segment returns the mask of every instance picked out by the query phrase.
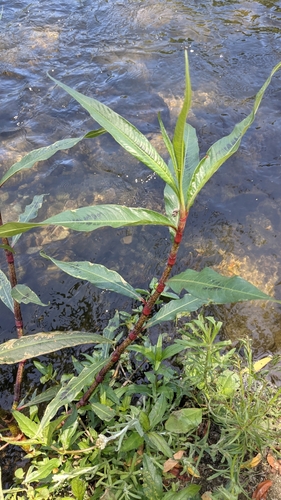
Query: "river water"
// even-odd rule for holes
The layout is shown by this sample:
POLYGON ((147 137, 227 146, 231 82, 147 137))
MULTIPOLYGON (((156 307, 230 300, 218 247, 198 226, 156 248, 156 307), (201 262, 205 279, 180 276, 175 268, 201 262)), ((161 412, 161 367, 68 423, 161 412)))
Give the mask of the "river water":
MULTIPOLYGON (((243 119, 249 111, 255 94, 263 84, 273 67, 281 58, 281 3, 276 0, 243 1, 151 0, 120 0, 16 1, 4 0, 0 30, 1 110, 0 121, 1 175, 27 152, 65 137, 78 136, 96 126, 83 109, 48 78, 47 72, 74 88, 107 104, 135 124, 167 159, 157 120, 158 111, 171 134, 184 92, 184 47, 188 47, 193 90, 193 104, 189 122, 197 128, 202 156, 214 141, 231 131, 235 123, 243 119)), ((280 187, 281 75, 277 74, 266 94, 256 120, 244 139, 239 152, 224 165, 199 195, 192 209, 175 272, 182 271, 188 264, 198 270, 207 265, 227 275, 238 274, 280 299, 281 242, 280 211, 281 192, 280 187)), ((58 259, 94 261, 116 270, 136 287, 147 287, 152 276, 160 276, 169 248, 169 236, 164 228, 105 229, 85 235, 58 228, 49 228, 24 234, 18 244, 17 262, 20 282, 30 285, 50 307, 23 306, 26 333, 59 329, 83 329, 100 332, 116 308, 130 311, 131 301, 107 292, 102 293, 86 283, 61 274, 38 254, 41 249, 58 259)), ((117 203, 163 210, 163 184, 145 167, 124 153, 109 136, 103 136, 61 153, 30 171, 20 174, 5 185, 0 195, 1 208, 4 221, 15 220, 35 195, 46 193, 45 200, 38 221, 68 208, 101 203, 117 203)), ((252 338, 256 356, 281 350, 280 306, 269 303, 240 304, 213 308, 212 313, 224 321, 224 334, 233 339, 249 334, 252 338)), ((16 336, 12 314, 0 303, 0 336, 3 341, 16 336)), ((14 369, 1 366, 4 405, 10 406, 14 369)), ((68 366, 69 351, 54 355, 60 366, 68 366)), ((27 386, 32 386, 34 368, 30 362, 26 370, 27 386)), ((173 325, 165 326, 164 331, 173 332, 173 325)), ((5 268, 5 259, 0 256, 1 268, 5 268)))

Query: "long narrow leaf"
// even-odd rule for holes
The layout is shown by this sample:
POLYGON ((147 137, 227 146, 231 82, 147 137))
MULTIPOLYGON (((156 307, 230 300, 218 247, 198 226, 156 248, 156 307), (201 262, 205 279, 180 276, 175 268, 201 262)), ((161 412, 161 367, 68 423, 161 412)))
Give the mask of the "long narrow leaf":
POLYGON ((124 149, 152 170, 167 183, 177 192, 177 185, 166 164, 159 154, 142 133, 129 122, 105 105, 94 99, 86 96, 61 83, 49 75, 51 79, 68 93, 86 109, 95 121, 101 125, 124 149))
POLYGON ((14 163, 10 168, 4 175, 0 181, 0 187, 10 178, 19 171, 32 168, 36 162, 45 160, 53 156, 57 152, 61 150, 65 150, 70 148, 74 146, 79 142, 85 138, 91 137, 95 137, 105 132, 104 128, 94 131, 92 131, 85 135, 77 138, 72 138, 60 140, 49 146, 37 149, 32 151, 25 156, 18 162, 14 163))
POLYGON ((206 155, 200 162, 194 172, 189 185, 187 196, 188 203, 187 206, 188 210, 192 206, 197 195, 207 182, 218 169, 230 156, 236 152, 240 144, 242 137, 253 122, 265 91, 270 83, 273 76, 281 67, 281 62, 273 68, 273 69, 270 75, 258 93, 257 93, 251 113, 243 120, 235 126, 232 132, 218 141, 208 150, 206 155))
POLYGON ((104 360, 83 369, 81 373, 77 377, 73 377, 67 385, 66 387, 62 387, 53 400, 49 404, 46 409, 42 419, 39 427, 38 434, 40 434, 44 428, 51 420, 58 411, 60 407, 73 402, 73 401, 79 393, 93 382, 94 377, 100 370, 103 366, 107 360, 104 360))
POLYGON ((66 348, 84 344, 101 343, 109 343, 110 339, 104 339, 102 336, 89 332, 70 331, 66 332, 55 331, 50 333, 39 333, 22 337, 18 339, 12 339, 0 345, 0 364, 12 364, 17 363, 25 359, 29 359, 66 348))
POLYGON ((164 142, 171 159, 173 167, 173 170, 170 167, 170 171, 173 171, 175 171, 174 172, 177 177, 177 160, 176 158, 173 144, 169 137, 162 120, 161 117, 160 112, 158 115, 158 119, 160 126, 161 131, 164 142))
POLYGON ((191 85, 189 72, 189 68, 188 55, 187 50, 185 50, 185 93, 183 105, 177 121, 174 134, 173 143, 175 154, 177 162, 178 174, 178 178, 181 187, 181 180, 183 175, 183 171, 185 152, 185 148, 184 137, 186 121, 188 113, 190 108, 191 102, 191 85))
POLYGON ((140 225, 156 225, 171 226, 172 224, 170 220, 165 216, 154 211, 140 208, 133 208, 117 205, 108 205, 98 205, 80 208, 75 210, 69 210, 56 215, 47 219, 42 223, 46 224, 59 225, 79 231, 89 232, 99 228, 107 226, 115 228, 140 225))
POLYGON ((64 262, 53 258, 41 252, 42 256, 50 260, 60 269, 70 275, 80 279, 86 280, 93 284, 99 288, 112 291, 132 298, 141 302, 142 298, 131 285, 124 280, 117 272, 107 269, 105 266, 85 261, 83 262, 64 262))
POLYGON ((20 284, 19 284, 12 288, 11 293, 12 297, 16 302, 25 304, 32 303, 42 306, 47 306, 48 304, 43 303, 39 298, 36 293, 31 290, 28 286, 20 284))
POLYGON ((3 238, 9 238, 15 235, 17 235, 28 231, 34 228, 44 226, 44 223, 29 223, 13 222, 9 222, 11 223, 7 223, 0 226, 0 237, 3 238))
POLYGON ((228 277, 223 276, 208 267, 199 272, 189 269, 169 279, 167 285, 173 289, 177 294, 183 289, 187 290, 188 292, 204 301, 212 302, 218 304, 223 304, 249 300, 269 300, 280 303, 281 302, 266 294, 247 281, 238 276, 228 277))
MULTIPOLYGON (((41 194, 43 195, 37 195, 35 196, 30 204, 26 206, 24 211, 19 217, 19 222, 28 222, 33 219, 37 217, 38 211, 42 206, 43 202, 43 199, 46 194, 41 194)), ((12 238, 12 243, 11 241, 12 246, 14 246, 20 237, 22 235, 18 234, 12 238)))
POLYGON ((183 173, 182 183, 182 187, 185 199, 185 204, 187 201, 187 196, 188 188, 190 184, 190 181, 195 170, 198 165, 199 161, 199 148, 197 134, 195 128, 189 124, 185 124, 184 138, 185 148, 185 155, 183 173))
POLYGON ((11 294, 11 287, 10 282, 4 273, 0 270, 0 300, 13 312, 14 312, 14 308, 13 301, 11 294))
POLYGON ((0 228, 0 237, 10 237, 30 230, 31 229, 48 225, 64 226, 77 231, 89 232, 99 228, 107 226, 115 228, 128 226, 147 225, 161 225, 171 227, 175 230, 176 229, 171 220, 155 211, 138 208, 133 208, 117 205, 96 205, 94 206, 84 207, 72 210, 68 210, 51 217, 40 223, 26 223, 14 222, 3 224, 0 228))
POLYGON ((176 319, 177 315, 181 313, 186 313, 198 310, 201 306, 207 302, 206 300, 202 300, 190 294, 186 294, 183 298, 179 299, 173 300, 167 304, 164 305, 148 322, 146 326, 151 327, 156 325, 164 321, 168 321, 176 319))

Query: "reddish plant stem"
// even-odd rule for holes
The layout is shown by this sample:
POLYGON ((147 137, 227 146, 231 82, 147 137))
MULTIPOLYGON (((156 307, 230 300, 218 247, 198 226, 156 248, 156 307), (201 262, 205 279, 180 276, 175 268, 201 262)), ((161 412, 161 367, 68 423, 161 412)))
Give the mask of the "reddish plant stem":
POLYGON ((165 287, 165 284, 169 277, 172 269, 176 261, 177 254, 184 230, 188 213, 185 213, 180 217, 177 231, 174 240, 165 268, 154 292, 144 306, 141 315, 134 328, 130 331, 128 335, 120 345, 116 347, 110 358, 97 375, 93 383, 85 393, 81 399, 76 403, 76 407, 79 408, 87 404, 89 399, 95 390, 104 379, 105 376, 109 371, 118 361, 120 357, 130 344, 137 339, 138 336, 143 332, 143 328, 148 319, 153 307, 163 291, 165 287))
MULTIPOLYGON (((21 390, 21 383, 23 375, 23 370, 25 361, 24 360, 19 363, 14 390, 14 395, 13 408, 15 409, 19 403, 21 390)), ((10 283, 12 288, 17 285, 17 279, 15 266, 13 253, 8 249, 4 249, 8 266, 9 277, 10 283)), ((13 299, 14 312, 15 324, 17 331, 17 337, 20 338, 24 335, 23 327, 23 321, 22 317, 20 304, 13 299)), ((6 238, 2 238, 3 244, 9 246, 9 240, 6 238)), ((1 212, 0 213, 0 227, 3 223, 1 212)))

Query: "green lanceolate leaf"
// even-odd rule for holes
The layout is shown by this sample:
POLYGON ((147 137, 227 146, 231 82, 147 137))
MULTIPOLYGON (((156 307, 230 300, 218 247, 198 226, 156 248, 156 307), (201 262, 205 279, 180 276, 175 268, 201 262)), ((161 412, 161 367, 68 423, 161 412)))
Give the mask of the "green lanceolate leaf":
POLYGON ((150 427, 153 429, 159 423, 163 420, 164 415, 167 410, 167 400, 164 394, 161 394, 158 398, 154 405, 153 405, 151 410, 149 414, 150 427))
POLYGON ((147 225, 159 225, 171 227, 176 230, 171 221, 163 215, 153 211, 140 208, 133 208, 117 205, 96 205, 94 206, 84 207, 72 210, 67 210, 47 219, 40 223, 22 223, 18 222, 8 223, 0 226, 0 237, 10 237, 30 230, 31 229, 48 225, 53 225, 67 227, 74 230, 79 231, 89 232, 105 226, 116 228, 128 226, 147 225))
POLYGON ((227 277, 221 275, 212 269, 206 268, 199 272, 189 269, 169 279, 167 285, 173 289, 176 293, 180 293, 183 288, 194 296, 199 298, 203 301, 208 302, 212 302, 218 304, 223 304, 249 300, 270 300, 276 302, 280 302, 256 288, 256 287, 239 276, 227 277))
POLYGON ((162 479, 155 466, 152 460, 148 455, 144 454, 143 457, 143 490, 146 500, 161 500, 163 497, 163 488, 162 479))
POLYGON ((97 402, 91 402, 90 404, 93 411, 102 421, 106 421, 106 422, 110 421, 114 417, 116 413, 113 409, 106 405, 101 404, 97 402))
MULTIPOLYGON (((10 178, 19 171, 32 168, 36 162, 45 160, 51 157, 56 153, 61 150, 65 150, 70 148, 74 146, 83 139, 88 135, 76 138, 72 138, 60 140, 49 146, 37 149, 32 151, 25 156, 18 162, 14 163, 10 168, 4 175, 0 181, 0 187, 10 178)), ((96 133, 97 136, 106 131, 100 128, 96 133)))
POLYGON ((32 303, 42 306, 46 306, 49 304, 44 304, 36 294, 36 293, 31 290, 28 286, 20 284, 19 284, 12 288, 11 293, 12 297, 16 302, 25 304, 32 303))
POLYGON ((257 93, 252 111, 246 118, 236 125, 231 133, 218 141, 208 150, 206 155, 200 162, 194 172, 190 181, 187 194, 187 210, 192 206, 197 195, 207 182, 224 162, 233 154, 236 152, 239 147, 242 137, 253 122, 265 91, 270 83, 275 72, 281 68, 281 63, 278 63, 273 69, 270 75, 258 93, 257 93))
MULTIPOLYGON (((103 333, 104 340, 105 339, 109 339, 110 341, 114 339, 116 332, 119 327, 120 321, 119 317, 119 313, 120 312, 116 311, 114 317, 109 320, 108 325, 104 328, 103 333)), ((109 355, 110 343, 103 344, 101 348, 101 355, 104 359, 108 357, 109 355)))
POLYGON ((22 337, 18 339, 12 339, 0 345, 0 364, 10 364, 17 363, 25 359, 29 359, 70 347, 85 344, 110 342, 110 339, 105 339, 101 336, 90 332, 83 332, 73 331, 63 332, 56 331, 49 333, 39 333, 22 337))
POLYGON ((38 430, 38 424, 37 424, 22 413, 18 411, 13 411, 13 415, 17 422, 20 428, 20 429, 24 435, 32 439, 34 437, 38 430))
POLYGON ((175 173, 177 177, 177 160, 176 158, 173 144, 169 137, 162 120, 161 117, 160 112, 158 115, 158 119, 160 126, 161 131, 164 142, 171 159, 172 165, 172 170, 169 166, 170 171, 175 173))
POLYGON ((141 301, 142 298, 129 283, 128 283, 115 271, 109 270, 104 266, 99 264, 95 264, 86 261, 82 262, 65 262, 54 259, 41 252, 42 256, 50 260, 60 269, 70 275, 80 279, 86 280, 93 284, 99 288, 112 291, 141 301))
MULTIPOLYGON (((13 248, 9 245, 4 244, 0 244, 0 248, 4 248, 2 249, 7 250, 14 254, 15 252, 13 248)), ((1 500, 1 497, 0 499, 1 500)))
POLYGON ((195 311, 201 307, 201 306, 207 302, 207 301, 189 294, 186 294, 182 299, 173 300, 167 304, 164 305, 148 322, 146 326, 151 327, 156 325, 164 321, 168 321, 176 319, 177 315, 184 312, 188 313, 189 312, 195 311))
POLYGON ((10 282, 4 273, 0 270, 0 299, 13 313, 14 311, 14 306, 12 297, 11 292, 11 287, 10 282))
POLYGON ((158 225, 171 226, 171 221, 165 216, 154 211, 140 208, 133 208, 117 205, 95 205, 76 209, 63 212, 43 221, 44 224, 59 225, 79 231, 89 232, 99 228, 107 226, 115 228, 140 225, 158 225))
POLYGON ((21 409, 31 406, 38 405, 44 402, 50 401, 51 400, 55 397, 58 392, 60 388, 58 384, 57 386, 51 387, 40 394, 36 396, 30 401, 22 405, 21 404, 21 409))
POLYGON ((187 433, 193 430, 196 430, 199 425, 201 424, 202 420, 202 409, 196 408, 184 408, 186 409, 181 409, 173 412, 165 423, 165 427, 168 431, 176 433, 187 433))
POLYGON ((34 470, 30 469, 28 471, 25 478, 22 482, 24 483, 22 484, 29 484, 33 482, 39 481, 46 478, 51 474, 52 474, 53 470, 59 467, 61 462, 62 461, 58 458, 46 458, 43 463, 40 464, 40 468, 34 470))
MULTIPOLYGON (((26 206, 24 211, 19 217, 19 222, 28 222, 33 219, 37 217, 38 211, 41 207, 43 202, 43 199, 46 194, 41 194, 43 195, 34 196, 33 200, 31 204, 26 206)), ((19 234, 12 238, 12 246, 14 246, 16 242, 17 242, 21 235, 19 234)))
POLYGON ((185 127, 184 137, 185 149, 185 156, 183 173, 182 182, 182 189, 184 194, 185 204, 187 201, 187 197, 188 187, 193 174, 195 170, 199 163, 199 148, 197 134, 195 128, 190 125, 191 124, 186 124, 185 127))
POLYGON ((68 93, 86 109, 95 121, 101 125, 123 148, 157 174, 177 192, 177 185, 166 164, 159 154, 142 133, 137 130, 133 125, 108 107, 93 98, 88 97, 74 90, 50 76, 51 79, 68 93))
MULTIPOLYGON (((164 195, 165 209, 167 216, 168 216, 171 223, 172 224, 176 226, 178 225, 180 207, 179 200, 177 196, 170 187, 166 184, 164 191, 164 195)), ((175 230, 170 228, 169 229, 173 237, 175 234, 175 230)))
POLYGON ((13 222, 9 222, 11 223, 7 223, 0 226, 0 237, 3 238, 9 238, 15 235, 17 235, 28 231, 31 229, 38 227, 44 226, 44 223, 29 223, 13 222))
POLYGON ((175 154, 177 162, 177 177, 181 187, 181 181, 183 173, 184 162, 185 152, 185 145, 184 138, 186 121, 188 113, 190 108, 191 102, 191 85, 189 71, 189 67, 187 50, 185 50, 185 93, 183 105, 177 121, 174 134, 173 143, 175 154))
POLYGON ((104 361, 97 362, 83 369, 81 373, 77 377, 73 377, 67 385, 66 387, 62 387, 59 391, 55 397, 49 404, 46 409, 42 419, 39 427, 38 434, 40 434, 44 428, 51 420, 57 412, 61 406, 63 406, 72 403, 76 397, 85 387, 90 385, 93 381, 95 376, 100 370, 104 365, 106 361, 102 360, 104 361))
POLYGON ((173 454, 171 449, 163 436, 156 432, 149 432, 148 434, 147 432, 145 439, 152 447, 161 452, 165 456, 169 458, 171 458, 173 454))

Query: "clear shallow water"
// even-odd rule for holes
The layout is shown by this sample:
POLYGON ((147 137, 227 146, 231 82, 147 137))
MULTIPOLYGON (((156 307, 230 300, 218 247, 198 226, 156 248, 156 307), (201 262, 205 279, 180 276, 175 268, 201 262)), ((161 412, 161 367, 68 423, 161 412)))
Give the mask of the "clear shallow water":
MULTIPOLYGON (((193 106, 189 121, 197 128, 202 155, 217 138, 230 132, 236 122, 241 120, 250 109, 252 98, 264 82, 274 65, 280 60, 281 4, 276 1, 222 2, 174 1, 127 1, 9 2, 3 1, 3 15, 0 25, 0 63, 1 81, 0 150, 2 161, 1 174, 27 152, 65 137, 80 135, 96 126, 84 110, 47 77, 47 72, 74 88, 107 104, 134 123, 165 156, 165 151, 160 137, 157 116, 159 110, 168 130, 172 132, 184 89, 184 66, 183 47, 188 45, 193 89, 193 106)), ((175 272, 182 271, 192 258, 195 269, 209 264, 226 273, 236 272, 280 299, 280 197, 281 74, 277 74, 267 92, 254 124, 243 141, 240 151, 224 165, 199 196, 191 212, 185 238, 175 272)), ((100 332, 115 308, 130 309, 130 300, 99 291, 68 276, 60 274, 38 255, 41 248, 56 258, 99 262, 119 272, 135 286, 146 287, 153 275, 159 276, 169 248, 169 238, 165 229, 141 228, 97 231, 89 235, 79 235, 59 228, 30 233, 22 237, 18 246, 19 279, 33 288, 50 307, 46 309, 23 306, 27 333, 57 329, 82 328, 100 332)), ((14 220, 35 194, 49 193, 40 214, 40 220, 67 208, 96 203, 119 203, 161 210, 163 184, 143 166, 123 153, 108 136, 81 143, 74 149, 61 153, 33 170, 19 175, 5 185, 0 196, 4 221, 14 220)), ((224 320, 226 334, 235 339, 246 332, 253 337, 256 354, 281 351, 280 307, 267 304, 241 304, 214 309, 214 314, 224 320)), ((0 303, 0 336, 4 341, 15 335, 12 314, 0 303)), ((11 369, 1 367, 3 385, 12 381, 11 369)), ((27 385, 34 374, 31 364, 27 371, 27 385)), ((3 399, 9 404, 9 392, 3 391, 3 399)), ((58 359, 66 361, 70 355, 62 353, 58 359)), ((0 257, 1 267, 6 265, 4 259, 0 257)))

